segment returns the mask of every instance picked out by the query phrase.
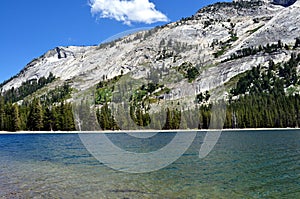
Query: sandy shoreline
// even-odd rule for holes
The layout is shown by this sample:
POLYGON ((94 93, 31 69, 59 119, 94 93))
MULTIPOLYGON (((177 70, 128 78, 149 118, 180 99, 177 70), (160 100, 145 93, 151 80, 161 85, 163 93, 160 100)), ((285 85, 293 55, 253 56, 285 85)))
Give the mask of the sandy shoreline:
POLYGON ((198 132, 217 131, 227 132, 234 131, 276 131, 281 130, 279 131, 292 130, 300 130, 300 128, 246 128, 244 129, 198 129, 178 130, 135 130, 105 131, 22 131, 14 132, 0 131, 0 135, 15 134, 73 134, 92 133, 103 133, 107 134, 114 133, 158 133, 156 132, 165 133, 184 132, 193 132, 197 131, 198 132))

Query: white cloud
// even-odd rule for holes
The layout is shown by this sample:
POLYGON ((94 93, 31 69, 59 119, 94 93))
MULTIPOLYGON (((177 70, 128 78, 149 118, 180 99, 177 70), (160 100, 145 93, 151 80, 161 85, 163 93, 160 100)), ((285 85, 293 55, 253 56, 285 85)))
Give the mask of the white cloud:
POLYGON ((125 24, 129 25, 133 22, 144 23, 149 24, 157 22, 168 22, 168 17, 161 12, 155 9, 155 5, 147 0, 90 0, 91 11, 93 15, 98 14, 102 18, 109 18, 124 22, 125 24))

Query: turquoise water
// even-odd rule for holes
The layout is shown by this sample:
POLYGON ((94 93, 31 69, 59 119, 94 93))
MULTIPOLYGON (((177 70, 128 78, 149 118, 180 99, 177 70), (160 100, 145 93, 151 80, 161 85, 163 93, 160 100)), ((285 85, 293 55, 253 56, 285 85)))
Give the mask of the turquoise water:
MULTIPOLYGON (((199 132, 191 146, 182 157, 167 167, 154 172, 139 174, 130 174, 113 170, 98 162, 85 148, 77 134, 17 135, 0 135, 0 198, 300 198, 300 131, 294 130, 286 130, 284 131, 241 131, 223 132, 213 151, 205 158, 199 160, 198 153, 206 132, 199 132)), ((161 133, 151 138, 142 140, 130 137, 125 134, 112 134, 107 136, 117 145, 129 151, 142 152, 157 150, 170 142, 175 135, 174 133, 161 133)))

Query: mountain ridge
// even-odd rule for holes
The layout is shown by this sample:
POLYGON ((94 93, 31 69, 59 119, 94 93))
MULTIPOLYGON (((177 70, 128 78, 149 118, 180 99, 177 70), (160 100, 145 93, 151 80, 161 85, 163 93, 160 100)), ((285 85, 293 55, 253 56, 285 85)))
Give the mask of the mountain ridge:
POLYGON ((74 47, 76 46, 57 47, 47 52, 40 57, 32 61, 16 76, 2 86, 2 92, 10 89, 19 87, 22 83, 31 79, 37 79, 48 76, 51 71, 59 80, 55 83, 60 85, 66 80, 77 90, 84 90, 98 83, 102 77, 112 78, 122 73, 132 73, 134 78, 146 77, 150 69, 159 70, 166 66, 170 68, 178 66, 186 62, 191 62, 201 73, 197 79, 199 86, 196 92, 200 92, 213 89, 226 82, 240 73, 250 69, 256 65, 266 63, 268 59, 272 58, 277 62, 286 60, 291 51, 283 51, 275 55, 252 56, 228 63, 221 63, 241 49, 275 43, 279 40, 288 45, 292 45, 296 37, 300 34, 299 1, 288 7, 272 4, 265 1, 236 1, 232 3, 218 3, 200 9, 194 16, 146 31, 139 32, 109 43, 96 46, 74 47), (215 74, 218 78, 212 78, 215 74))

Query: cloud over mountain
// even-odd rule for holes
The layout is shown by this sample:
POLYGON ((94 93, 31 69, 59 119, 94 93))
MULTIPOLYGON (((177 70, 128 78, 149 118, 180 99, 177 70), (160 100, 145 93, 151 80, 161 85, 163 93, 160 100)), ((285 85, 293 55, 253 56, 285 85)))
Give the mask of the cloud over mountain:
POLYGON ((151 24, 157 22, 164 22, 168 21, 167 16, 162 13, 155 8, 155 4, 146 0, 131 0, 127 1, 121 0, 90 0, 91 12, 95 15, 99 15, 100 18, 109 18, 114 19, 123 23, 129 25, 133 22, 151 24))

